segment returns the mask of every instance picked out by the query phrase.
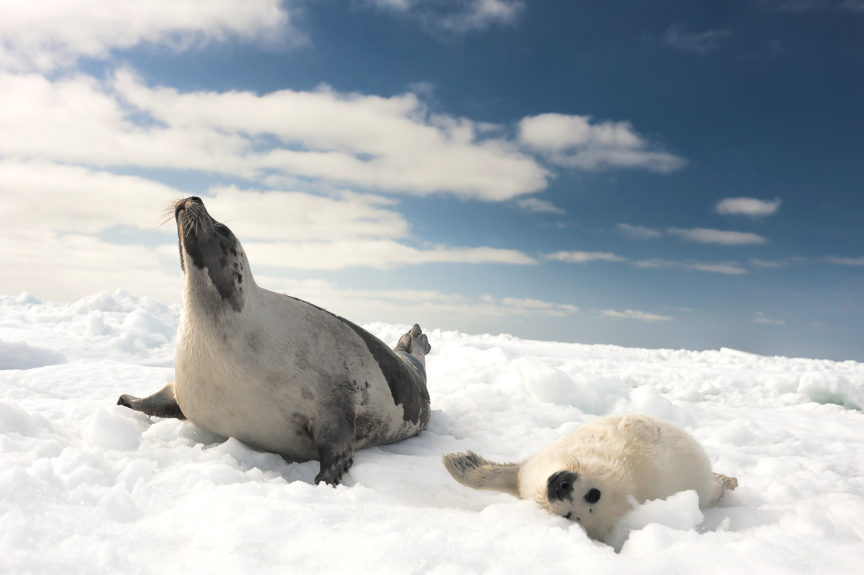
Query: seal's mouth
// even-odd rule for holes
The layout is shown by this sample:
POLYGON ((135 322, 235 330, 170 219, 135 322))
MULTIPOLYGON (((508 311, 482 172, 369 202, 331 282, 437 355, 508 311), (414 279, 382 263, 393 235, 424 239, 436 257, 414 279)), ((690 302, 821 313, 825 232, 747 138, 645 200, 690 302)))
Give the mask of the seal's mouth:
POLYGON ((191 197, 182 199, 174 204, 174 218, 178 226, 178 234, 183 238, 198 237, 206 224, 212 223, 212 219, 209 215, 201 199, 197 197, 193 196, 191 197))
POLYGON ((213 225, 214 221, 207 211, 201 198, 193 196, 178 200, 166 208, 165 217, 166 222, 172 215, 177 225, 178 242, 181 270, 185 272, 186 268, 184 254, 184 248, 189 253, 193 260, 200 260, 200 251, 199 242, 203 239, 202 235, 213 225))

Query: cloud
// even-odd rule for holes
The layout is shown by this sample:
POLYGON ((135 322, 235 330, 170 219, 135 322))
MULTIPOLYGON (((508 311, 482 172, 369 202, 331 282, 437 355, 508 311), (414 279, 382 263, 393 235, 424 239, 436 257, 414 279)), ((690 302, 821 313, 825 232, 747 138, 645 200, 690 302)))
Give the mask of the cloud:
POLYGON ((488 201, 503 201, 544 189, 548 173, 534 159, 518 151, 511 141, 488 135, 487 126, 463 118, 430 114, 415 94, 407 93, 387 98, 355 93, 342 94, 325 87, 311 92, 284 90, 259 95, 251 92, 187 92, 146 86, 129 71, 121 71, 107 84, 85 75, 53 81, 36 74, 0 74, 0 153, 8 157, 48 159, 97 167, 126 166, 206 171, 262 182, 278 176, 413 195, 442 193, 488 201))
POLYGON ((719 48, 721 42, 732 33, 726 29, 714 30, 710 30, 702 32, 688 32, 682 23, 674 23, 668 27, 663 36, 663 40, 666 45, 676 50, 689 53, 704 54, 715 50, 719 48))
POLYGON ((747 273, 747 269, 736 262, 717 262, 713 263, 707 262, 679 261, 669 260, 657 258, 634 261, 634 265, 638 268, 649 269, 677 268, 681 269, 726 275, 743 275, 747 273))
POLYGON ((864 266, 864 257, 853 258, 845 257, 835 257, 833 256, 825 258, 827 262, 839 265, 850 266, 864 266))
POLYGON ((601 261, 620 262, 627 261, 626 258, 607 252, 594 252, 572 251, 561 251, 549 254, 545 257, 550 260, 559 261, 569 263, 586 263, 596 261, 601 261))
POLYGON ((561 214, 567 213, 563 209, 559 208, 550 202, 531 197, 528 198, 517 200, 517 205, 523 210, 530 213, 561 214))
POLYGON ((603 316, 615 319, 628 319, 648 322, 667 321, 671 321, 675 319, 674 317, 654 314, 652 313, 629 309, 621 310, 605 309, 607 310, 600 310, 600 312, 603 316))
POLYGON ((754 323, 781 326, 785 326, 787 322, 782 320, 770 319, 772 318, 767 317, 763 312, 759 311, 754 313, 754 323))
POLYGON ((296 42, 304 42, 306 37, 292 26, 294 17, 286 4, 279 0, 224 0, 217 2, 202 2, 195 0, 153 0, 146 2, 131 0, 88 0, 71 2, 64 0, 4 0, 0 5, 0 69, 49 71, 74 65, 81 58, 105 59, 114 51, 126 49, 142 44, 167 46, 175 50, 236 38, 258 42, 280 38, 296 42))
MULTIPOLYGON (((122 288, 137 293, 175 301, 179 288, 176 235, 174 225, 158 226, 162 209, 183 195, 179 190, 145 178, 48 163, 6 161, 0 161, 0 195, 4 200, 0 221, 4 240, 0 245, 0 293, 32 292, 51 298, 81 297, 106 289, 122 288), (122 232, 125 241, 115 241, 122 232)), ((404 217, 397 211, 394 199, 342 191, 328 197, 302 192, 259 191, 217 186, 204 195, 208 209, 235 232, 247 250, 255 275, 259 269, 308 269, 329 270, 362 267, 383 269, 432 263, 531 265, 537 260, 519 251, 482 246, 449 246, 417 244, 404 217)))
POLYGON ((808 262, 807 258, 799 257, 790 257, 779 260, 764 260, 756 258, 752 258, 748 261, 753 267, 765 269, 779 269, 808 262))
POLYGON ((459 247, 433 246, 413 247, 394 240, 380 239, 363 239, 328 241, 266 242, 244 241, 240 237, 252 265, 307 270, 332 270, 362 267, 377 269, 389 269, 406 266, 443 263, 529 265, 535 264, 536 260, 520 251, 487 247, 459 247))
POLYGON ((641 240, 656 239, 662 237, 663 233, 662 231, 641 226, 626 224, 628 223, 619 223, 615 228, 621 233, 632 238, 641 240))
POLYGON ((701 228, 688 229, 674 228, 668 228, 666 233, 691 242, 706 243, 710 244, 732 246, 753 245, 764 244, 767 240, 759 235, 752 233, 701 228))
POLYGON ((549 302, 528 298, 520 298, 506 297, 497 299, 487 295, 481 298, 484 302, 491 303, 497 303, 521 315, 537 314, 547 316, 558 317, 562 317, 579 312, 579 307, 574 305, 549 302))
POLYGON ((565 317, 579 312, 579 308, 573 305, 539 300, 485 295, 476 297, 430 290, 393 289, 389 290, 361 290, 341 287, 329 281, 318 279, 289 279, 264 276, 255 279, 265 287, 313 302, 333 312, 359 322, 377 321, 410 324, 417 321, 426 329, 456 325, 468 326, 461 329, 487 330, 494 326, 508 325, 510 319, 516 316, 523 318, 552 318, 565 317))
POLYGON ((717 202, 715 209, 718 214, 729 215, 742 215, 754 217, 767 216, 775 214, 778 210, 781 203, 780 199, 768 201, 745 197, 736 197, 734 198, 727 198, 717 202))
POLYGON ((476 31, 483 31, 493 26, 512 25, 525 8, 525 2, 521 0, 367 0, 366 5, 400 15, 419 22, 424 30, 436 37, 460 35, 476 31))
POLYGON ((519 141, 526 147, 540 154, 555 165, 588 171, 616 168, 645 169, 658 172, 670 172, 682 168, 685 162, 682 158, 659 150, 635 132, 628 122, 608 122, 592 123, 590 116, 583 116, 548 113, 524 118, 519 122, 518 133, 519 141))

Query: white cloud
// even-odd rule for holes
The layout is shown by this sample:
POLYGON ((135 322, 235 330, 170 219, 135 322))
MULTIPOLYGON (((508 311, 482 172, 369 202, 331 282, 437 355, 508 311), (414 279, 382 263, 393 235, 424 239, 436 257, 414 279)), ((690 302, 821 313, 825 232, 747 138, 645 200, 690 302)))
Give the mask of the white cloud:
POLYGON ((565 214, 565 210, 559 208, 550 202, 545 200, 542 200, 532 197, 517 200, 517 205, 523 210, 530 213, 565 214))
POLYGON ((641 226, 626 224, 628 223, 619 223, 616 227, 618 231, 632 238, 641 240, 654 239, 660 238, 663 234, 662 231, 641 226))
POLYGON ((195 0, 150 0, 143 2, 136 0, 39 0, 4 0, 0 5, 0 69, 49 71, 73 65, 81 58, 105 59, 113 51, 126 49, 145 43, 164 46, 179 50, 209 42, 220 42, 230 38, 239 38, 258 42, 279 37, 298 42, 306 38, 292 27, 292 15, 285 3, 278 0, 223 0, 216 2, 202 2, 195 0))
POLYGON ((708 262, 676 261, 657 258, 634 261, 634 265, 638 268, 647 269, 654 269, 675 268, 727 275, 742 275, 747 273, 746 269, 736 262, 708 262))
POLYGON ((781 199, 776 199, 769 201, 746 197, 736 197, 723 199, 717 203, 715 208, 717 213, 727 215, 742 215, 754 217, 769 216, 775 214, 778 210, 781 203, 781 199))
POLYGON ((620 310, 607 309, 605 310, 600 310, 601 315, 615 319, 629 319, 647 322, 667 321, 671 321, 675 319, 674 317, 670 316, 659 315, 647 312, 632 309, 620 310))
POLYGON ((282 176, 415 195, 444 193, 490 201, 502 201, 545 188, 547 171, 504 139, 484 136, 487 127, 462 118, 429 114, 421 101, 411 93, 386 98, 359 94, 340 94, 326 88, 311 92, 284 90, 261 95, 250 92, 181 92, 168 88, 149 88, 127 71, 120 71, 110 86, 85 76, 53 81, 38 75, 0 74, 0 153, 10 157, 37 158, 101 167, 128 166, 210 171, 260 181, 282 176), (145 124, 139 123, 141 117, 151 120, 145 124))
POLYGON ((636 133, 628 122, 608 122, 592 123, 590 116, 583 116, 548 113, 521 119, 519 126, 519 140, 525 146, 541 154, 555 165, 590 171, 614 168, 637 168, 660 172, 670 172, 682 168, 685 162, 682 158, 657 149, 636 133))
POLYGON ((830 263, 847 266, 864 266, 864 257, 853 258, 845 257, 829 257, 825 259, 830 263))
MULTIPOLYGON (((3 240, 0 244, 0 293, 34 292, 43 297, 65 299, 80 297, 106 289, 122 288, 138 294, 174 300, 179 290, 176 232, 173 225, 158 226, 162 209, 183 195, 177 189, 143 178, 54 164, 1 161, 0 166, 0 228, 3 240), (134 230, 123 245, 108 240, 117 228, 134 230)), ((232 228, 247 250, 255 274, 257 269, 341 269, 360 266, 381 269, 429 263, 450 263, 530 265, 537 261, 520 251, 487 247, 411 246, 410 228, 403 216, 394 210, 395 200, 344 191, 328 198, 301 192, 265 192, 216 187, 204 197, 209 211, 232 228)))
POLYGON ((690 263, 684 265, 685 269, 689 269, 697 271, 727 275, 742 275, 747 273, 747 270, 737 263, 735 262, 709 263, 698 262, 690 263))
POLYGON ((550 260, 559 261, 569 263, 587 263, 595 261, 601 261, 620 262, 627 261, 626 258, 607 252, 562 251, 549 254, 545 257, 550 260))
POLYGON ((669 26, 665 32, 663 38, 665 44, 670 47, 683 52, 703 54, 713 51, 719 48, 721 41, 728 37, 732 32, 723 29, 717 30, 710 30, 702 32, 689 32, 681 23, 676 23, 669 26))
POLYGON ((748 261, 753 267, 765 269, 778 269, 796 265, 802 264, 808 261, 807 258, 799 257, 790 257, 779 260, 764 260, 756 258, 752 258, 748 261))
POLYGON ((389 11, 412 19, 420 23, 423 28, 434 36, 438 36, 442 34, 459 35, 475 31, 483 31, 493 26, 513 24, 525 8, 525 2, 521 0, 367 0, 366 4, 376 8, 389 11))
POLYGON ((783 320, 772 319, 766 316, 763 312, 759 311, 754 313, 754 323, 781 326, 785 326, 787 322, 783 320))
POLYGON ((299 280, 263 276, 255 278, 259 284, 269 289, 290 294, 314 303, 356 322, 378 321, 409 324, 417 321, 426 329, 438 327, 466 326, 459 329, 471 329, 488 330, 496 326, 509 325, 510 318, 558 318, 578 313, 579 308, 573 305, 530 299, 485 295, 478 297, 428 290, 395 289, 391 290, 363 290, 343 288, 329 281, 318 279, 307 279, 299 280))
POLYGON ((752 233, 701 228, 688 229, 672 228, 668 228, 667 233, 681 238, 687 241, 720 245, 735 246, 764 244, 766 239, 756 234, 752 233))
POLYGON ((534 259, 519 251, 486 247, 458 247, 436 246, 417 248, 393 240, 381 239, 363 239, 328 241, 266 242, 244 241, 240 237, 252 265, 311 270, 331 270, 361 267, 380 269, 390 269, 404 266, 443 263, 529 265, 537 263, 534 259))
POLYGON ((238 234, 245 244, 253 240, 308 242, 322 242, 351 241, 368 239, 389 240, 404 238, 409 235, 409 223, 394 209, 398 203, 390 198, 344 191, 328 197, 302 192, 242 190, 235 187, 217 187, 209 189, 206 203, 209 211, 238 234))
POLYGON ((538 314, 546 316, 561 317, 579 312, 579 307, 574 305, 549 302, 530 298, 518 298, 508 297, 497 299, 487 295, 482 298, 483 301, 489 303, 497 303, 511 310, 520 315, 538 314))

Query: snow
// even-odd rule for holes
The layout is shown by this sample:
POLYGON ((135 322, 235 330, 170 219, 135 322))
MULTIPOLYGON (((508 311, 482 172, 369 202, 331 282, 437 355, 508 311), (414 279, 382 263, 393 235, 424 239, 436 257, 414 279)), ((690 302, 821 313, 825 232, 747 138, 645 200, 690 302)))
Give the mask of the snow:
MULTIPOLYGON (((43 302, 28 294, 0 300, 0 573, 523 573, 527 572, 650 573, 859 573, 864 553, 864 363, 756 356, 728 349, 711 351, 653 350, 521 340, 507 335, 471 335, 424 326, 434 349, 427 362, 433 413, 430 429, 407 442, 359 451, 343 486, 314 485, 318 462, 292 463, 207 432, 188 422, 147 417, 114 404, 120 393, 150 394, 171 380, 178 308, 116 291, 100 293, 73 303, 43 302), (716 470, 739 479, 739 489, 725 495, 718 507, 699 511, 693 491, 637 507, 604 543, 590 541, 577 525, 545 512, 532 502, 464 488, 449 477, 439 459, 446 452, 471 449, 491 459, 518 461, 598 415, 642 412, 682 425, 703 443, 716 470)), ((412 318, 403 325, 373 324, 365 327, 391 344, 412 318)))

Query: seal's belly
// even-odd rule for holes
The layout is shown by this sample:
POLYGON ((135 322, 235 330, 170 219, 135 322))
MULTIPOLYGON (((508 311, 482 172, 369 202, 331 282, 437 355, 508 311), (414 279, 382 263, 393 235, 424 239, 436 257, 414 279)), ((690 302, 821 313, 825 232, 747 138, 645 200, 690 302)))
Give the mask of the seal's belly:
POLYGON ((254 361, 241 363, 235 355, 213 354, 210 362, 188 361, 178 353, 176 360, 175 396, 182 411, 190 421, 216 434, 233 437, 257 448, 282 454, 294 460, 319 459, 319 454, 313 430, 333 418, 344 417, 346 407, 355 415, 355 448, 397 441, 416 434, 426 427, 429 418, 416 421, 406 420, 404 407, 396 404, 390 388, 373 358, 357 353, 332 362, 327 358, 292 357, 289 353, 274 363, 272 357, 250 356, 254 361), (232 361, 219 360, 231 356, 232 361))

